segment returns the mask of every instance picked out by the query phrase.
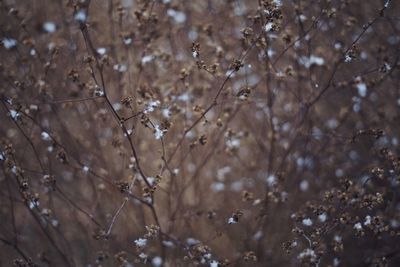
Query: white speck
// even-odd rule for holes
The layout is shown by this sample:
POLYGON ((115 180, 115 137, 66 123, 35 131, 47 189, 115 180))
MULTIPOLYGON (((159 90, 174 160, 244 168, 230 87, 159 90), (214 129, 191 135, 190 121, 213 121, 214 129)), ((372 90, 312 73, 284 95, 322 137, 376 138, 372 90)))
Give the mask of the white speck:
POLYGON ((181 95, 178 97, 178 100, 182 101, 186 101, 185 102, 189 100, 190 98, 190 97, 189 93, 185 93, 181 95))
POLYGON ((230 187, 231 190, 237 192, 241 191, 243 188, 243 181, 239 180, 240 181, 236 181, 231 184, 230 187))
POLYGON ((298 259, 302 259, 306 257, 310 259, 311 262, 316 262, 317 258, 317 256, 313 249, 307 248, 298 255, 298 259))
POLYGON ((141 238, 138 239, 134 241, 134 242, 136 246, 141 248, 146 246, 147 244, 147 239, 141 238))
POLYGON ((219 263, 216 261, 214 260, 210 262, 210 267, 219 267, 219 263))
POLYGON ((55 23, 51 22, 46 22, 43 24, 43 28, 46 32, 51 33, 52 33, 56 31, 56 27, 55 23))
POLYGON ((225 175, 229 173, 231 171, 231 167, 229 166, 225 166, 225 167, 218 169, 217 174, 217 176, 218 180, 223 181, 225 179, 225 175))
POLYGON ((36 54, 36 51, 33 47, 30 51, 30 55, 33 56, 37 55, 36 54))
POLYGON ((341 43, 340 42, 336 42, 334 45, 334 47, 336 50, 340 50, 342 47, 341 43))
POLYGON ((10 110, 10 114, 11 118, 15 119, 14 120, 18 118, 20 116, 19 112, 18 112, 14 110, 10 110))
POLYGON ((154 59, 154 56, 150 55, 146 55, 148 56, 144 56, 141 61, 143 65, 144 65, 150 62, 154 59))
POLYGON ((119 72, 123 72, 127 71, 127 66, 124 64, 115 64, 113 67, 114 70, 119 72))
POLYGON ((41 136, 42 140, 46 141, 50 141, 51 139, 49 134, 48 133, 43 131, 41 134, 41 136))
POLYGON ((157 256, 153 258, 152 261, 152 265, 155 267, 163 266, 162 265, 162 258, 158 256, 157 256))
POLYGON ((132 38, 128 37, 129 38, 124 38, 123 41, 125 45, 128 45, 132 43, 132 38))
POLYGON ((371 216, 369 215, 368 214, 365 218, 364 225, 366 226, 371 224, 371 216))
POLYGON ((303 225, 308 226, 312 226, 313 224, 312 220, 310 218, 306 218, 302 220, 303 225))
POLYGON ((336 266, 334 267, 339 266, 340 262, 340 260, 338 258, 334 258, 333 263, 333 265, 336 266))
POLYGON ((186 239, 186 243, 190 246, 195 245, 200 243, 200 241, 190 237, 186 239))
POLYGON ((168 9, 167 12, 168 16, 172 17, 176 23, 184 23, 186 20, 186 14, 180 11, 177 11, 173 9, 168 9))
POLYGON ((199 54, 199 52, 198 51, 194 51, 193 50, 192 55, 194 58, 198 58, 199 54))
POLYGON ((350 55, 346 54, 345 57, 344 61, 347 62, 351 62, 352 61, 352 57, 350 55))
POLYGON ((354 224, 353 228, 357 230, 362 230, 362 226, 361 223, 357 223, 355 224, 354 224))
POLYGON ((59 223, 59 221, 54 219, 51 221, 52 226, 54 227, 58 227, 59 223))
POLYGON ((171 114, 170 110, 168 109, 170 108, 164 108, 166 109, 162 109, 162 113, 163 117, 168 118, 170 118, 171 114))
POLYGON ((155 138, 158 140, 162 138, 164 134, 164 131, 160 129, 160 126, 159 125, 155 125, 155 130, 154 128, 155 132, 155 138))
POLYGON ((148 255, 142 252, 142 253, 139 254, 139 257, 142 259, 146 260, 148 256, 148 255))
POLYGON ((86 12, 84 10, 80 10, 75 14, 74 19, 80 22, 85 22, 87 18, 86 12))
POLYGON ((355 86, 357 86, 358 93, 361 97, 365 97, 367 94, 367 88, 366 84, 361 82, 362 83, 359 83, 355 86))
POLYGON ((160 101, 158 100, 154 101, 150 101, 147 103, 145 108, 143 112, 146 114, 154 111, 156 107, 157 108, 160 104, 160 101))
POLYGON ((215 192, 219 192, 224 190, 225 188, 225 187, 224 183, 220 182, 216 182, 218 183, 214 183, 211 185, 211 189, 215 192))
POLYGON ((85 173, 89 172, 89 167, 85 165, 85 167, 84 165, 82 169, 85 173))
POLYGON ((17 44, 17 40, 16 40, 12 38, 4 38, 2 41, 3 44, 6 49, 10 49, 16 46, 17 44))
POLYGON ((97 49, 97 53, 101 55, 104 55, 107 51, 107 49, 103 47, 101 47, 97 49))
POLYGON ((384 5, 385 9, 386 8, 389 6, 390 2, 390 0, 387 0, 384 5))
POLYGON ((265 27, 264 26, 266 32, 268 32, 272 30, 273 28, 273 23, 270 22, 266 24, 265 27))
POLYGON ((334 118, 330 119, 326 122, 326 124, 330 129, 334 129, 337 128, 338 124, 338 121, 334 118))
POLYGON ((0 159, 2 162, 5 158, 5 157, 4 153, 0 151, 0 159))
POLYGON ((40 203, 36 200, 31 200, 29 203, 29 208, 32 209, 39 206, 40 203))
POLYGON ((269 187, 271 187, 275 185, 276 185, 276 177, 273 175, 269 175, 266 180, 269 187))
POLYGON ((342 241, 342 237, 338 235, 336 235, 335 234, 334 239, 336 242, 341 242, 342 241))
POLYGON ((240 144, 240 140, 236 138, 234 138, 227 140, 226 143, 227 146, 232 149, 237 148, 239 148, 240 144))
POLYGON ((231 216, 228 220, 228 224, 236 224, 237 222, 237 220, 236 220, 232 217, 231 216))
POLYGON ((260 230, 258 231, 253 235, 253 239, 256 240, 260 240, 263 236, 263 232, 260 230))
POLYGON ((306 180, 304 180, 300 182, 300 190, 304 192, 308 190, 309 188, 309 182, 306 180))
POLYGON ((174 243, 171 241, 165 240, 163 241, 162 242, 165 247, 174 247, 174 243))
POLYGON ((312 55, 309 57, 305 56, 301 56, 299 60, 300 64, 304 65, 306 68, 310 68, 313 64, 320 66, 324 65, 324 59, 321 57, 316 56, 312 55))
POLYGON ((282 1, 280 0, 273 0, 273 2, 277 7, 281 7, 282 5, 282 1))
POLYGON ((323 223, 324 222, 325 222, 327 218, 327 214, 325 213, 323 213, 318 216, 319 221, 323 223))
POLYGON ((337 177, 341 177, 345 174, 344 173, 342 169, 336 169, 335 174, 337 177))

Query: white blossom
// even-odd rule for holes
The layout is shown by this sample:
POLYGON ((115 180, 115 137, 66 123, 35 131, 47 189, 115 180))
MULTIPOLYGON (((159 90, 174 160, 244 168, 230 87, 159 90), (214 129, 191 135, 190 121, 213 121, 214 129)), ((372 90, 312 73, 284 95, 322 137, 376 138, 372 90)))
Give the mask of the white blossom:
POLYGON ((153 258, 152 261, 152 265, 155 267, 157 267, 162 266, 162 262, 163 262, 161 257, 157 256, 153 258))
POLYGON ((55 32, 56 31, 56 27, 55 23, 51 22, 47 21, 49 22, 45 22, 43 25, 43 28, 46 32, 51 33, 55 32))
POLYGON ((173 9, 168 9, 167 12, 168 16, 172 17, 174 19, 175 23, 184 23, 186 20, 186 14, 180 11, 177 11, 173 9))
POLYGON ((359 223, 354 224, 353 228, 357 230, 362 230, 362 226, 361 223, 357 222, 359 223))
POLYGON ((306 218, 302 220, 303 225, 308 226, 312 226, 313 224, 312 220, 310 218, 306 218))
POLYGON ((365 218, 364 225, 366 226, 371 224, 371 216, 369 215, 368 214, 365 218))
POLYGON ((237 222, 237 220, 235 218, 231 217, 228 219, 228 224, 236 224, 237 222))
POLYGON ((4 38, 2 41, 3 44, 6 49, 10 49, 16 46, 17 44, 17 40, 16 40, 12 38, 4 38))
POLYGON ((147 239, 141 238, 138 239, 134 241, 134 242, 136 246, 141 248, 146 246, 147 244, 147 239))
POLYGON ((160 101, 158 100, 154 101, 149 101, 146 105, 144 111, 143 111, 145 114, 153 112, 155 109, 156 108, 160 105, 160 101))
POLYGON ((323 223, 324 222, 325 222, 327 218, 327 214, 325 213, 323 213, 318 216, 319 221, 323 223))
POLYGON ((155 130, 154 128, 155 132, 155 138, 158 140, 162 138, 164 134, 164 132, 162 129, 161 130, 159 125, 155 125, 155 130))
POLYGON ((41 134, 41 136, 42 140, 46 141, 50 141, 51 139, 50 135, 46 132, 44 130, 41 134))
POLYGON ((107 52, 107 49, 103 47, 101 47, 96 50, 98 54, 103 55, 107 52))
POLYGON ((80 22, 85 22, 87 18, 86 12, 84 10, 80 10, 75 14, 74 19, 80 22))

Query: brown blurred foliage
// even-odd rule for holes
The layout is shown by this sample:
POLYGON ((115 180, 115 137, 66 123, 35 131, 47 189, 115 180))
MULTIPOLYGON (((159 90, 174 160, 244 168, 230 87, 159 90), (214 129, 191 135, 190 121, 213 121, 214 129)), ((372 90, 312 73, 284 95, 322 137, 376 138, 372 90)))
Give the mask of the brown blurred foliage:
POLYGON ((0 0, 0 82, 0 266, 362 266, 400 266, 400 160, 399 156, 400 102, 399 80, 400 6, 398 1, 324 0, 208 0, 200 1, 166 0, 64 0, 44 1, 0 0))

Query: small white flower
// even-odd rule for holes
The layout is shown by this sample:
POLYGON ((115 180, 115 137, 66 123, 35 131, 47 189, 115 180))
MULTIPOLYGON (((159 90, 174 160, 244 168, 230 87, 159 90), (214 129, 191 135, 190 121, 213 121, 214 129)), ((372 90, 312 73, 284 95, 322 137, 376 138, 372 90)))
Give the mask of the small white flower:
POLYGON ((365 97, 367 94, 367 87, 365 83, 361 82, 356 85, 357 87, 358 93, 361 97, 365 97))
POLYGON ((174 19, 175 23, 184 23, 186 20, 186 14, 180 11, 177 11, 173 9, 168 9, 167 12, 168 16, 172 17, 174 19))
POLYGON ((123 41, 125 45, 128 45, 132 43, 132 38, 128 37, 129 38, 124 38, 123 41))
POLYGON ((371 216, 369 215, 368 214, 365 218, 364 225, 366 226, 371 224, 371 216))
POLYGON ((199 52, 198 51, 194 51, 193 50, 192 55, 194 58, 198 58, 199 54, 199 52))
POLYGON ((154 257, 152 260, 152 264, 154 267, 158 267, 162 266, 162 258, 158 256, 154 257))
POLYGON ((273 23, 270 22, 266 24, 264 28, 266 32, 268 32, 272 30, 273 28, 273 23))
POLYGON ((50 141, 51 139, 50 135, 46 132, 43 131, 41 134, 41 136, 42 140, 46 141, 50 141))
POLYGON ((300 190, 304 192, 308 190, 309 188, 309 182, 306 180, 302 180, 300 184, 300 190))
POLYGON ((273 175, 269 175, 266 180, 269 187, 273 187, 272 186, 276 185, 277 181, 276 183, 276 177, 273 175))
POLYGON ((85 22, 87 18, 86 12, 84 10, 80 10, 75 14, 74 19, 80 22, 85 22))
POLYGON ((107 52, 107 49, 103 47, 101 47, 96 50, 98 54, 103 55, 107 52))
POLYGON ((312 226, 313 224, 312 220, 310 218, 306 218, 302 220, 303 225, 308 226, 312 226))
POLYGON ((43 25, 43 28, 46 32, 51 33, 55 32, 56 31, 56 27, 55 23, 51 22, 47 21, 49 22, 45 22, 43 25))
POLYGON ((357 222, 359 223, 354 224, 353 228, 357 230, 362 230, 362 226, 361 223, 357 222))
POLYGON ((2 41, 3 44, 6 49, 10 49, 16 46, 17 44, 17 40, 16 40, 12 38, 4 38, 2 41))
POLYGON ((120 72, 126 72, 127 70, 127 66, 124 64, 115 64, 113 67, 114 70, 120 72))
POLYGON ((141 61, 143 65, 144 65, 150 62, 154 59, 154 56, 150 55, 146 55, 148 56, 144 56, 141 61))
POLYGON ((141 238, 138 239, 134 241, 134 242, 137 247, 141 248, 146 246, 147 244, 147 239, 141 238))
POLYGON ((164 132, 162 129, 161 130, 159 125, 155 125, 155 138, 158 140, 162 138, 164 134, 164 132))
POLYGON ((157 108, 160 104, 160 101, 158 100, 154 101, 150 101, 147 103, 143 112, 146 114, 154 111, 156 107, 157 108))
POLYGON ((309 248, 307 248, 298 255, 298 259, 309 258, 311 262, 315 262, 317 260, 317 256, 314 250, 313 250, 309 248))
POLYGON ((85 173, 89 172, 89 167, 85 165, 85 167, 84 165, 82 169, 85 173))
POLYGON ((346 54, 345 57, 344 61, 347 62, 351 62, 352 61, 352 57, 350 55, 346 54))
POLYGON ((236 224, 238 222, 235 218, 231 217, 228 219, 228 224, 236 224))
POLYGON ((10 114, 11 118, 15 119, 14 120, 18 118, 20 116, 19 112, 18 112, 15 110, 10 110, 10 114))
POLYGON ((225 184, 221 182, 216 182, 218 183, 214 183, 211 185, 211 189, 215 192, 219 192, 224 190, 225 188, 225 184))
POLYGON ((325 222, 327 218, 327 214, 325 213, 323 213, 318 216, 319 221, 323 223, 324 222, 325 222))
POLYGON ((218 267, 219 266, 219 262, 214 260, 213 259, 210 263, 210 267, 218 267))
POLYGON ((32 209, 39 206, 40 202, 39 204, 39 201, 35 200, 31 200, 29 203, 29 208, 32 209))

